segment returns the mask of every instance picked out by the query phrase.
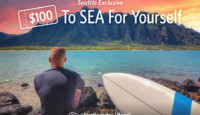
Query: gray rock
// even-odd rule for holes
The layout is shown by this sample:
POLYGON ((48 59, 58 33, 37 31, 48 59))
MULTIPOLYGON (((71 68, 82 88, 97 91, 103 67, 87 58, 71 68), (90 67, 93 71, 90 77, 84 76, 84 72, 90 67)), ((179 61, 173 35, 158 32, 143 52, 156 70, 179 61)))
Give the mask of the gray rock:
POLYGON ((199 88, 195 83, 194 81, 190 79, 187 79, 183 81, 182 84, 185 90, 189 92, 197 92, 199 88))
POLYGON ((100 105, 99 106, 103 109, 115 109, 115 105, 114 105, 106 91, 105 91, 103 92, 102 92, 99 98, 100 102, 100 105))
POLYGON ((0 92, 0 115, 26 115, 30 112, 32 111, 32 106, 27 106, 25 107, 21 106, 17 98, 12 94, 8 92, 4 91, 2 92, 0 92))
POLYGON ((32 106, 29 105, 24 107, 20 107, 14 111, 16 112, 14 113, 17 113, 17 115, 23 115, 27 114, 33 110, 32 106))
POLYGON ((84 87, 81 92, 80 101, 79 100, 79 105, 78 109, 80 109, 84 107, 96 107, 97 105, 97 100, 98 102, 96 93, 92 87, 84 87))
POLYGON ((12 94, 8 92, 4 91, 2 92, 0 92, 0 108, 10 105, 15 104, 20 104, 17 98, 15 98, 17 97, 12 94))

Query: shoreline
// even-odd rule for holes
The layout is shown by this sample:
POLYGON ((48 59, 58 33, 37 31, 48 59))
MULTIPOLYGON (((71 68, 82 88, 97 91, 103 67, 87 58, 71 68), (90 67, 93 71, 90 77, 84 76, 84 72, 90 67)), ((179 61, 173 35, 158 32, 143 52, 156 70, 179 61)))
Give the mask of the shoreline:
MULTIPOLYGON (((200 50, 200 46, 198 45, 169 45, 161 44, 153 45, 133 43, 120 45, 121 44, 115 43, 107 43, 103 44, 99 44, 95 46, 83 46, 79 45, 69 46, 60 46, 62 47, 66 50, 71 51, 161 51, 193 51, 200 50)), ((0 51, 44 51, 49 50, 54 47, 58 47, 56 46, 7 46, 1 47, 0 45, 0 51)))
MULTIPOLYGON (((66 50, 69 51, 200 51, 200 49, 198 50, 66 50)), ((43 49, 39 50, 33 50, 35 49, 31 50, 20 50, 12 49, 10 50, 0 50, 1 51, 50 51, 50 49, 46 50, 41 50, 43 49)))
MULTIPOLYGON (((32 106, 33 111, 29 114, 31 115, 35 115, 40 109, 40 100, 36 92, 34 87, 33 80, 29 79, 21 80, 17 80, 11 81, 4 83, 0 84, 0 93, 5 91, 10 93, 17 97, 21 105, 21 106, 25 107, 26 106, 32 106), (28 86, 24 87, 21 85, 24 84, 28 86)), ((91 86, 92 86, 95 92, 98 100, 101 94, 105 89, 102 87, 94 86, 90 85, 93 84, 94 80, 85 80, 86 84, 86 87, 91 86)), ((0 115, 1 113, 1 106, 0 108, 0 115)), ((97 82, 96 83, 97 85, 97 82)))
MULTIPOLYGON (((88 80, 87 82, 86 80, 86 85, 84 89, 82 89, 81 97, 83 97, 80 101, 81 108, 79 112, 94 113, 94 112, 101 113, 107 112, 112 113, 114 112, 114 106, 107 93, 104 88, 103 84, 91 80, 91 85, 88 80), (83 104, 87 104, 91 105, 92 102, 92 106, 88 106, 87 106, 83 104), (109 102, 105 102, 106 99, 109 102), (85 98, 90 98, 88 99, 85 98)), ((17 97, 22 107, 31 106, 32 108, 32 112, 28 115, 35 115, 40 109, 40 101, 38 96, 35 91, 33 81, 29 80, 30 81, 20 81, 2 84, 0 84, 0 93, 1 93, 5 91, 10 93, 17 97)), ((181 83, 182 82, 173 81, 168 79, 160 78, 148 78, 151 80, 155 82, 165 86, 186 96, 190 98, 200 104, 200 77, 198 81, 199 82, 194 82, 194 81, 190 79, 186 79, 181 83)))

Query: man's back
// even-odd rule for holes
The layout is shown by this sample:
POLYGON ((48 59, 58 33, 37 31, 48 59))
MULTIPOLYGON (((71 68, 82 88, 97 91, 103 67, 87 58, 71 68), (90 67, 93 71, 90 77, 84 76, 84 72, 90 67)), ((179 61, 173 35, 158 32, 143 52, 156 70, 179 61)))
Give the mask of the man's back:
POLYGON ((40 74, 36 76, 34 82, 36 91, 40 98, 41 104, 41 111, 43 115, 65 115, 71 112, 73 112, 75 111, 74 106, 74 100, 76 89, 80 89, 84 87, 84 82, 78 74, 72 71, 65 69, 61 67, 55 67, 40 74))

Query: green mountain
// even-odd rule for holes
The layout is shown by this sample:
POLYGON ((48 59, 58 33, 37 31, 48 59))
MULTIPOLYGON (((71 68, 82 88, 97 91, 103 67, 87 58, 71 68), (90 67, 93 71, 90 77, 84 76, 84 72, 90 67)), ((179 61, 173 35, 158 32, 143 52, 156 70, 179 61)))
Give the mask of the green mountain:
POLYGON ((0 32, 0 39, 5 39, 9 37, 10 36, 12 35, 8 34, 5 34, 7 33, 0 32))
MULTIPOLYGON (((77 20, 75 24, 64 24, 64 17, 58 18, 58 24, 53 25, 34 28, 29 32, 25 34, 16 36, 10 36, 6 39, 0 39, 0 46, 38 46, 65 46, 82 45, 86 46, 97 45, 104 43, 119 41, 120 43, 127 44, 133 43, 157 45, 161 44, 172 45, 187 45, 191 44, 200 45, 200 33, 197 32, 191 29, 186 28, 182 25, 172 24, 139 24, 141 23, 135 24, 134 21, 135 20, 132 15, 128 14, 126 24, 118 24, 114 23, 110 24, 108 22, 108 13, 102 13, 105 21, 105 25, 100 22, 96 24, 79 24, 80 20, 83 20, 79 12, 75 13, 77 20)), ((94 9, 96 16, 98 9, 94 9)), ((87 6, 82 8, 88 10, 87 6)), ((144 14, 149 14, 144 12, 140 12, 144 14)))

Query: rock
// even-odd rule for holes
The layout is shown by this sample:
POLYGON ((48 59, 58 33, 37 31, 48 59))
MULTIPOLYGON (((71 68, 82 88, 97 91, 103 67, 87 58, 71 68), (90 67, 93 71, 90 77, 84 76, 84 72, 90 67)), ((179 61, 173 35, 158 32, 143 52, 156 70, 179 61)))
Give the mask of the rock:
POLYGON ((78 109, 80 109, 84 107, 96 107, 97 105, 97 100, 98 102, 96 92, 94 90, 90 85, 89 87, 85 87, 82 89, 79 103, 78 109))
POLYGON ((3 115, 26 115, 30 112, 32 111, 32 106, 27 106, 25 107, 21 106, 17 98, 12 94, 8 92, 4 91, 2 92, 0 92, 0 114, 3 115))
POLYGON ((190 79, 187 79, 185 80, 181 83, 185 86, 190 86, 195 85, 194 81, 190 79))
POLYGON ((103 87, 104 85, 100 83, 99 82, 97 86, 99 87, 103 87))
POLYGON ((33 107, 32 109, 32 106, 28 105, 29 106, 21 107, 15 110, 15 113, 18 113, 18 115, 22 115, 27 114, 32 111, 33 107))
POLYGON ((200 87, 200 77, 199 77, 197 82, 196 85, 200 87))
POLYGON ((21 83, 21 87, 25 87, 29 86, 29 85, 26 81, 25 83, 21 83))
POLYGON ((182 84, 185 90, 189 92, 197 92, 197 91, 199 88, 195 83, 194 81, 190 79, 187 79, 183 81, 182 84))
POLYGON ((158 83, 166 86, 166 85, 170 85, 179 86, 181 84, 178 82, 169 80, 169 79, 162 78, 158 79, 153 78, 150 80, 152 80, 158 83))
POLYGON ((198 89, 197 94, 200 95, 200 89, 198 89))
POLYGON ((177 82, 171 81, 167 79, 154 79, 156 78, 152 79, 151 80, 161 84, 167 87, 180 93, 196 101, 196 102, 200 103, 200 90, 199 86, 198 86, 191 80, 190 79, 184 80, 182 84, 181 84, 177 82), (190 92, 193 91, 195 92, 190 92))
POLYGON ((14 105, 9 105, 2 108, 0 108, 0 114, 3 114, 8 115, 6 114, 10 115, 14 115, 12 114, 17 115, 26 115, 30 112, 32 111, 32 106, 29 106, 23 107, 19 104, 12 104, 14 105))
POLYGON ((100 102, 100 108, 105 109, 115 109, 115 105, 114 105, 106 91, 102 92, 99 98, 100 102))
POLYGON ((12 94, 8 92, 4 91, 2 92, 0 92, 0 108, 10 105, 15 104, 20 104, 17 98, 15 98, 17 97, 12 94))

